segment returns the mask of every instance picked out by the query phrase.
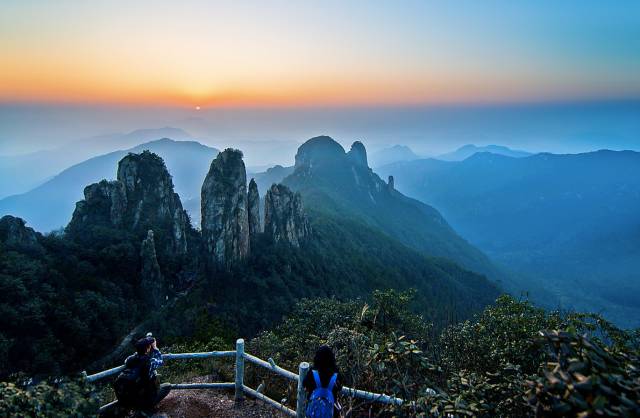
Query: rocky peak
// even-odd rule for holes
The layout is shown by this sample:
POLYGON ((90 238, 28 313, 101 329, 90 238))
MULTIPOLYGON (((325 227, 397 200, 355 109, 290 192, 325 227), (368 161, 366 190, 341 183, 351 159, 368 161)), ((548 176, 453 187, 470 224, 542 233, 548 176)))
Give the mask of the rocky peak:
POLYGON ((155 245, 154 234, 152 230, 149 230, 146 238, 142 241, 141 248, 141 281, 140 285, 145 301, 152 307, 159 307, 164 301, 166 293, 166 286, 157 259, 155 245))
POLYGON ((68 228, 71 229, 89 224, 94 225, 101 225, 117 227, 123 226, 125 219, 127 207, 127 198, 124 185, 118 181, 113 181, 101 180, 103 181, 86 186, 84 190, 84 200, 77 202, 73 216, 68 228))
POLYGON ((10 215, 6 215, 0 219, 0 242, 8 246, 14 247, 31 248, 40 248, 40 245, 38 241, 38 233, 31 228, 26 226, 25 220, 10 215))
POLYGON ((390 190, 387 182, 383 180, 368 167, 367 152, 365 146, 359 141, 354 142, 349 152, 345 153, 340 145, 328 137, 320 137, 309 140, 299 147, 296 159, 296 165, 294 173, 285 180, 286 184, 297 190, 303 191, 310 187, 319 187, 334 190, 337 186, 347 199, 355 201, 366 201, 376 204, 390 197, 390 190))
POLYGON ((310 234, 311 231, 309 223, 303 208, 301 197, 299 193, 294 193, 287 187, 281 184, 274 184, 267 192, 265 196, 265 220, 264 225, 266 234, 270 236, 276 242, 286 242, 294 246, 298 247, 302 239, 310 234))
POLYGON ((360 141, 355 141, 352 145, 350 150, 347 154, 350 159, 358 166, 368 167, 367 155, 365 147, 360 141))
POLYGON ((248 200, 247 204, 248 210, 248 218, 249 234, 251 239, 255 238, 256 235, 261 232, 260 217, 260 198, 258 190, 257 184, 253 178, 252 178, 249 184, 248 191, 248 200))
POLYGON ((163 232, 169 235, 163 242, 163 248, 170 253, 178 255, 187 253, 187 233, 189 226, 188 217, 182 206, 179 196, 175 193, 171 177, 162 159, 157 155, 148 151, 137 154, 130 153, 119 162, 116 181, 103 181, 87 186, 84 191, 85 199, 77 203, 71 222, 68 228, 71 232, 80 231, 86 226, 100 224, 125 229, 143 234, 150 229, 163 232))
POLYGON ((241 151, 232 149, 226 149, 213 160, 201 190, 201 225, 203 242, 209 263, 213 265, 222 265, 228 268, 236 262, 245 259, 249 252, 249 222, 247 198, 246 173, 241 151))
POLYGON ((334 162, 343 160, 345 156, 345 151, 343 147, 329 136, 318 136, 310 139, 298 148, 295 158, 295 170, 305 168, 313 168, 318 165, 330 164, 334 162))

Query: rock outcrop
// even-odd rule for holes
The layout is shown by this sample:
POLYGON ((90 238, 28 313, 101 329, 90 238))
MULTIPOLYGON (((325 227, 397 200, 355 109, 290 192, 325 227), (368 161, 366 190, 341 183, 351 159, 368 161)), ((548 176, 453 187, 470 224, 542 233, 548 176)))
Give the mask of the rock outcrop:
POLYGON ((153 231, 149 230, 146 238, 142 241, 140 254, 141 258, 141 282, 140 284, 144 299, 152 307, 159 307, 165 299, 166 291, 166 286, 157 260, 154 237, 153 231))
POLYGON ((212 265, 221 265, 228 269, 237 262, 246 258, 249 253, 249 221, 247 200, 246 171, 240 150, 226 149, 213 160, 201 190, 201 226, 203 243, 208 263, 212 265))
POLYGON ((139 154, 129 154, 119 162, 118 167, 117 179, 124 185, 127 198, 127 226, 133 229, 152 229, 157 230, 158 226, 168 228, 171 232, 171 238, 172 250, 177 254, 185 254, 187 250, 187 239, 188 217, 182 206, 179 196, 175 193, 172 179, 162 159, 157 155, 148 151, 144 151, 139 154))
POLYGON ((41 248, 38 239, 38 233, 31 228, 26 226, 25 220, 10 215, 6 215, 0 219, 0 242, 10 247, 29 248, 41 248))
POLYGON ((332 190, 338 187, 345 198, 358 206, 362 206, 370 203, 375 205, 392 198, 394 190, 368 167, 367 153, 363 144, 358 141, 353 143, 349 152, 345 152, 344 148, 330 137, 323 136, 310 139, 299 147, 296 157, 296 163, 294 171, 284 182, 295 190, 303 192, 308 189, 315 188, 321 188, 332 190))
POLYGON ((395 178, 391 175, 389 175, 388 178, 388 183, 387 183, 389 191, 391 191, 395 190, 394 179, 395 178))
POLYGON ((103 181, 87 186, 84 191, 85 200, 78 201, 71 221, 66 230, 72 233, 81 233, 88 227, 98 225, 126 229, 143 236, 149 229, 163 232, 163 248, 169 253, 176 255, 187 254, 187 233, 189 226, 188 216, 182 206, 179 196, 175 193, 171 177, 162 159, 148 150, 138 154, 129 154, 119 161, 116 181, 103 181))
POLYGON ((248 209, 248 219, 249 235, 251 240, 255 239, 256 235, 261 232, 260 217, 260 198, 258 190, 257 184, 253 178, 252 178, 249 184, 248 189, 248 201, 247 205, 248 209))
POLYGON ((311 231, 308 220, 304 211, 301 197, 299 193, 293 193, 287 186, 280 184, 274 184, 267 192, 265 196, 265 218, 264 227, 265 233, 269 236, 276 242, 286 242, 294 246, 298 247, 302 239, 309 235, 311 231))
POLYGON ((124 184, 118 181, 111 181, 103 180, 98 183, 95 183, 85 187, 84 192, 84 200, 77 202, 70 226, 71 229, 85 225, 100 225, 118 227, 123 227, 127 206, 127 199, 124 184))
POLYGON ((356 165, 364 167, 368 167, 367 155, 366 150, 364 146, 360 141, 357 141, 352 144, 350 151, 347 154, 348 156, 356 165))
POLYGON ((299 147, 295 157, 295 170, 299 172, 307 170, 309 173, 319 166, 326 166, 341 162, 345 157, 346 154, 344 148, 338 143, 328 136, 319 136, 308 140, 304 144, 299 147))

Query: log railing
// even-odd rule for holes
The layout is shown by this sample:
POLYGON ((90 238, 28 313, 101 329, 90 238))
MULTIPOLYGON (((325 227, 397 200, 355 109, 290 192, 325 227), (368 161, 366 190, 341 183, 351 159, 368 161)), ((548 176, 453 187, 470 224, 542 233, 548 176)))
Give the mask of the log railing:
MULTIPOLYGON (((163 354, 163 360, 192 359, 231 357, 235 358, 235 382, 171 384, 171 390, 196 389, 235 389, 235 401, 241 401, 246 394, 263 401, 272 407, 290 416, 301 418, 305 416, 306 393, 303 386, 303 382, 309 370, 309 364, 305 362, 300 363, 297 374, 277 366, 271 358, 266 361, 245 352, 244 347, 244 340, 238 338, 235 351, 217 351, 193 353, 163 354), (268 397, 256 390, 244 385, 244 369, 245 361, 249 362, 267 369, 286 378, 297 382, 297 399, 295 411, 281 403, 268 397)), ((341 393, 346 396, 358 398, 373 402, 401 405, 403 400, 392 396, 343 387, 341 393)), ((124 369, 124 365, 89 375, 84 374, 87 381, 94 382, 117 374, 124 369)), ((100 413, 116 405, 116 401, 100 407, 100 413)))

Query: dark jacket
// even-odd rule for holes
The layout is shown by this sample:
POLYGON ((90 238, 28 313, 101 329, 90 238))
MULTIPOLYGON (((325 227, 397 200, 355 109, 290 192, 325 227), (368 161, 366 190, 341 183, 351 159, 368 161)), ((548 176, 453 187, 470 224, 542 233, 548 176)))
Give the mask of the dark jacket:
POLYGON ((156 370, 163 364, 162 354, 158 349, 154 349, 150 354, 146 355, 134 354, 129 356, 125 361, 125 368, 133 368, 140 367, 143 374, 143 378, 150 380, 156 379, 157 374, 156 370))
POLYGON ((137 407, 144 409, 153 407, 158 393, 159 385, 159 381, 157 377, 156 369, 162 364, 162 359, 160 351, 156 350, 149 355, 132 354, 125 361, 125 367, 128 369, 138 369, 140 374, 140 379, 141 385, 138 402, 135 403, 137 407))

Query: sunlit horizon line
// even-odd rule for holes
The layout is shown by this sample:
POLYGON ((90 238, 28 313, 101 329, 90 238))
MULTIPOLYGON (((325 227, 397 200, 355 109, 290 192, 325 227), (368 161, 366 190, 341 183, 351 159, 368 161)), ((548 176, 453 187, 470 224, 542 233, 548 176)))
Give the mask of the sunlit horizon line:
POLYGON ((87 106, 91 107, 154 108, 192 110, 205 113, 209 110, 220 109, 238 109, 335 108, 398 108, 468 106, 505 106, 557 104, 605 103, 640 102, 640 93, 631 93, 623 95, 581 95, 567 96, 507 98, 495 97, 463 98, 420 100, 309 100, 306 101, 285 99, 275 100, 266 98, 262 100, 239 100, 221 99, 180 101, 168 100, 150 100, 142 98, 131 100, 117 100, 70 98, 53 98, 49 99, 25 97, 14 98, 0 97, 0 105, 7 106, 54 106, 68 107, 87 106))

